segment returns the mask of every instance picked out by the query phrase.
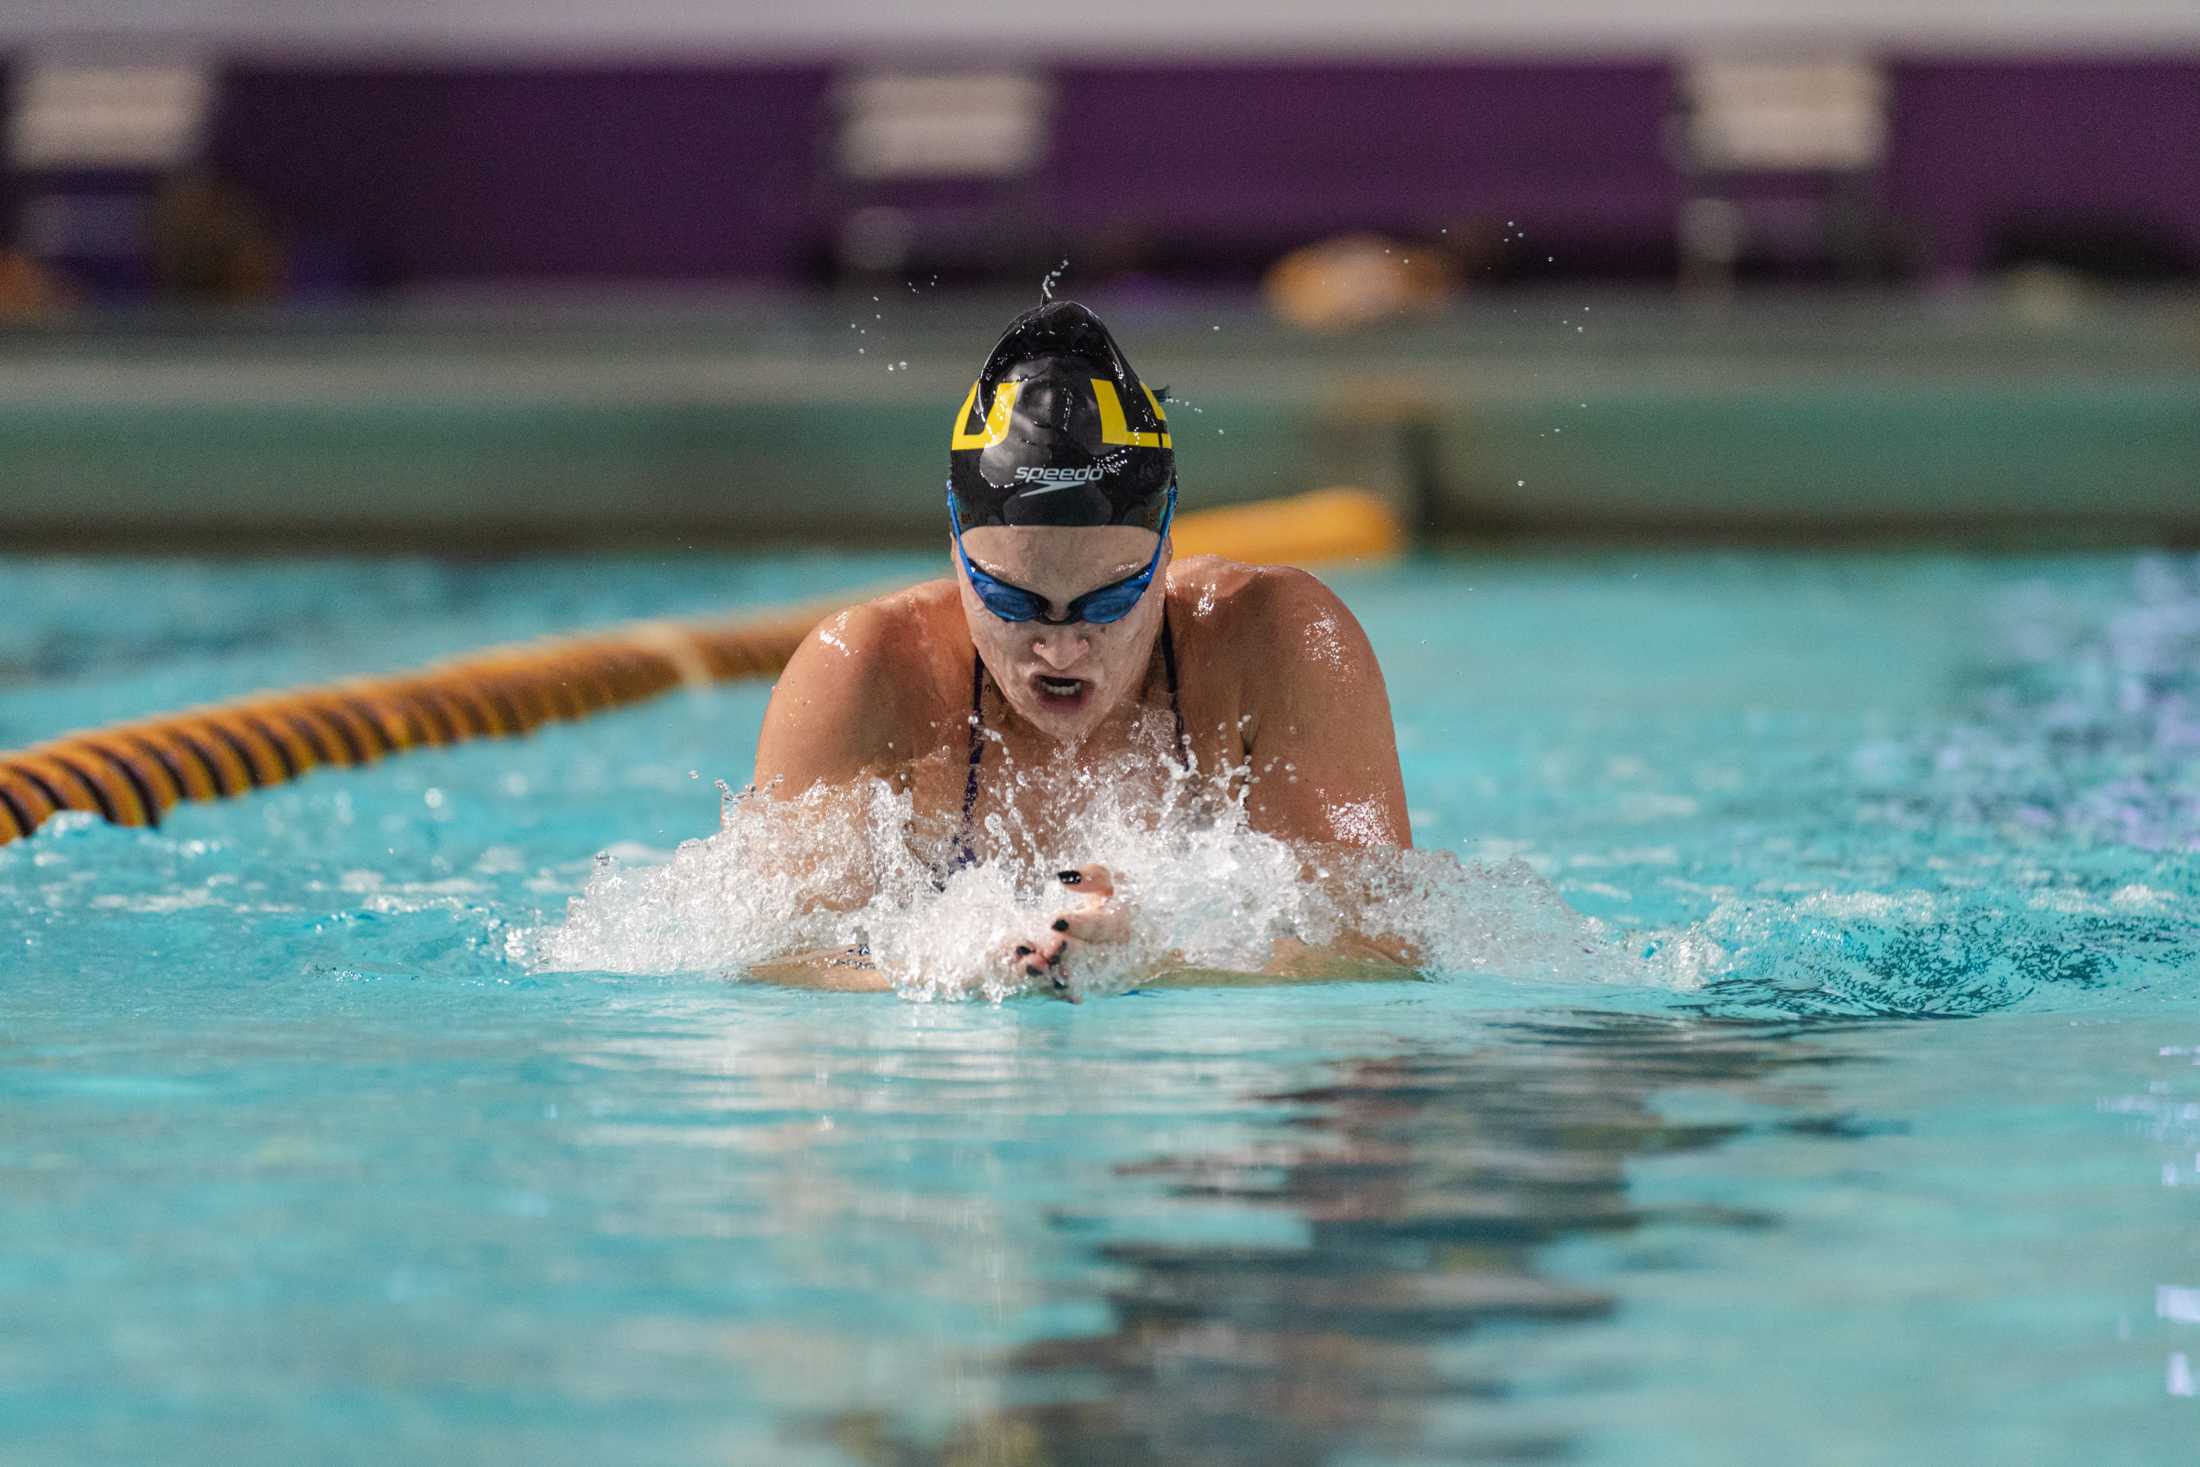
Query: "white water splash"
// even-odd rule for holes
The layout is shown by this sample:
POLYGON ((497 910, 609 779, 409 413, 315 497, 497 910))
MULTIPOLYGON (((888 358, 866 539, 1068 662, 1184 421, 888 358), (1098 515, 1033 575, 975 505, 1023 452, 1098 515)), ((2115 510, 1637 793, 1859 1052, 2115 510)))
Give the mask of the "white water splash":
POLYGON ((1177 772, 1156 792, 1153 756, 1142 752, 1117 767, 995 772, 995 778, 1050 781, 1049 796, 1074 799, 1074 849, 1051 849, 1039 832, 998 815, 987 819, 985 846, 1003 854, 939 878, 953 839, 912 818, 910 801, 882 783, 776 801, 750 791, 726 801, 719 833, 683 844, 666 863, 641 870, 604 862, 559 924, 513 935, 512 955, 538 970, 735 971, 787 953, 862 944, 901 994, 911 999, 1007 998, 1027 986, 1003 954, 1070 905, 1054 873, 1066 865, 1107 865, 1133 921, 1127 940, 1083 948, 1071 968, 1079 993, 1114 992, 1163 971, 1259 972, 1282 941, 1323 948, 1351 928, 1406 941, 1431 975, 1484 972, 1516 979, 1646 983, 1667 981, 1661 969, 1628 954, 1594 921, 1575 912, 1523 862, 1463 863, 1448 851, 1369 851, 1300 847, 1251 829, 1237 785, 1177 772))

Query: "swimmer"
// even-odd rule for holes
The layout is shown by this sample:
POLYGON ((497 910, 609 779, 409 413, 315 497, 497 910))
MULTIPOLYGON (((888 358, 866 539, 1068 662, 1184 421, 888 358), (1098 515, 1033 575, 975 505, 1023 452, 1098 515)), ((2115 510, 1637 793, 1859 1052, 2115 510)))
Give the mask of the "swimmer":
MULTIPOLYGON (((1075 784, 1079 773, 1148 770, 1158 804, 1173 771, 1235 771, 1250 826, 1303 848, 1313 872, 1322 850, 1410 846, 1395 738, 1382 674, 1360 625, 1327 586, 1301 570, 1171 554, 1178 488, 1165 410, 1092 311, 1065 300, 1020 314, 990 353, 953 422, 945 510, 950 574, 832 616, 805 639, 772 692, 755 759, 757 788, 777 799, 882 780, 911 798, 917 819, 944 833, 942 864, 952 867, 1008 854, 1059 868, 1060 906, 992 955, 1004 973, 1035 989, 1070 996, 1081 955, 1133 932, 1139 912, 1077 847, 1075 784)), ((1400 975, 1411 954, 1381 934, 1353 934, 1320 951, 1279 943, 1271 974, 1400 975)), ((781 959, 757 976, 837 988, 890 986, 858 953, 781 959)))

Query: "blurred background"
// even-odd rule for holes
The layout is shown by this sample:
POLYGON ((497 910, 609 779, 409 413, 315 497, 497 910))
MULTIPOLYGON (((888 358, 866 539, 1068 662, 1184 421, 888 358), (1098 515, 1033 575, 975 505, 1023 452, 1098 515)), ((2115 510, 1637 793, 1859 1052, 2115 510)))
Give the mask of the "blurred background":
POLYGON ((1188 504, 1218 504, 1347 483, 1393 495, 1428 536, 2190 543, 2200 532, 2200 15, 2190 0, 2025 0, 1925 6, 1891 0, 1551 0, 1525 7, 1368 0, 1346 5, 1121 0, 1099 12, 916 1, 640 0, 608 7, 515 0, 16 0, 0 19, 0 534, 9 548, 505 550, 603 545, 930 542, 949 414, 1002 322, 1049 283, 1107 314, 1148 380, 1170 385, 1188 504))

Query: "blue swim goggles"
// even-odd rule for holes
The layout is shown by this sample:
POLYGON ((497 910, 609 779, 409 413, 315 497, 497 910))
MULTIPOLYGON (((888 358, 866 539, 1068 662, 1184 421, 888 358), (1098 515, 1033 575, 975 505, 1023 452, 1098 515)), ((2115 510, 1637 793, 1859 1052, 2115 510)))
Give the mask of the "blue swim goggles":
POLYGON ((1051 627, 1078 623, 1111 624, 1127 616, 1146 592, 1158 568, 1162 548, 1166 543, 1176 501, 1176 486, 1171 483, 1154 556, 1143 570, 1125 579, 1096 588, 1071 600, 1063 617, 1045 616, 1047 598, 988 575, 973 563, 962 543, 963 532, 952 492, 948 494, 948 505, 958 556, 977 596, 991 613, 1006 622, 1038 621, 1051 627))

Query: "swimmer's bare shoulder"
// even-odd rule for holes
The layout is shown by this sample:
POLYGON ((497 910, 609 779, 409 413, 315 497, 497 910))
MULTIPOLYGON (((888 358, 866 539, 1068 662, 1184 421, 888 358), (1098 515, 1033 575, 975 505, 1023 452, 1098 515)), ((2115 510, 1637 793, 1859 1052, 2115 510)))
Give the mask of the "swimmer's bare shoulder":
MULTIPOLYGON (((775 684, 760 733, 755 763, 755 786, 771 795, 790 798, 822 785, 839 787, 870 777, 895 778, 924 752, 912 745, 960 710, 946 685, 966 682, 967 659, 942 655, 953 650, 959 613, 954 583, 943 578, 861 603, 822 620, 804 639, 775 684)), ((862 948, 832 948, 788 954, 750 967, 750 978, 782 986, 845 992, 887 992, 893 986, 862 948)))
POLYGON ((925 752, 911 745, 968 695, 952 691, 956 682, 967 683, 967 656, 954 657, 959 610, 953 581, 938 579, 862 603, 822 620, 805 638, 775 683, 760 733, 755 762, 756 786, 781 796, 799 794, 821 783, 837 785, 891 771, 925 752))
POLYGON ((1248 812, 1256 829, 1290 839, 1366 847, 1411 845, 1391 713, 1383 673, 1364 631, 1340 598, 1316 576, 1293 567, 1245 565, 1213 556, 1196 556, 1174 563, 1169 584, 1172 614, 1180 610, 1192 633, 1185 638, 1184 685, 1235 708, 1242 754, 1259 780, 1248 791, 1248 812))

